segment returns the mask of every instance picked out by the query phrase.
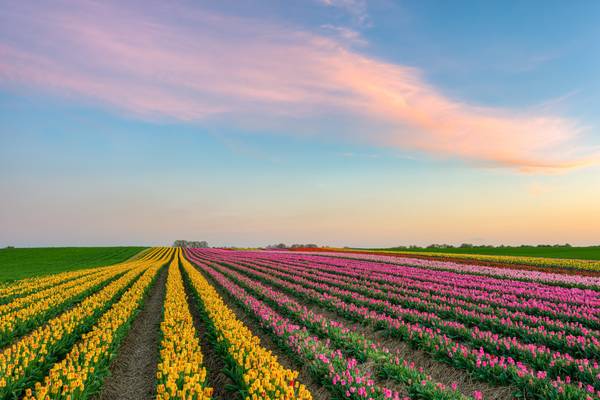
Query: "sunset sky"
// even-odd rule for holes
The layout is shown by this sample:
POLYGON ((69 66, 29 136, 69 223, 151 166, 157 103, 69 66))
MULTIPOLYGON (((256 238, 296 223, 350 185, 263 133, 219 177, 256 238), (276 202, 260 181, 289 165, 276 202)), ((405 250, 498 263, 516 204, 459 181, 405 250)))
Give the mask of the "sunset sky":
POLYGON ((360 246, 381 246, 465 242, 498 244, 545 243, 600 244, 600 1, 362 1, 358 0, 252 1, 0 1, 0 246, 168 244, 175 239, 206 240, 212 245, 264 245, 276 242, 360 246))

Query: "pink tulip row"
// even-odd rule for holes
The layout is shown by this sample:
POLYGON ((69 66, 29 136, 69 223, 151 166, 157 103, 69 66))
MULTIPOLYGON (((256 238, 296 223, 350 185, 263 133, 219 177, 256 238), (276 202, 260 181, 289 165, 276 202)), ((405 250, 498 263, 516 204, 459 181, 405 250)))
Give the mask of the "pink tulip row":
POLYGON ((314 267, 319 268, 319 263, 329 270, 333 267, 340 267, 360 272, 368 276, 378 276, 382 274, 386 276, 395 276, 403 278, 410 278, 422 281, 460 288, 480 290, 484 288, 495 295, 501 294, 505 297, 531 299, 538 299, 547 303, 551 302, 581 305, 585 307, 600 307, 600 292, 591 289, 569 288, 532 282, 524 282, 473 275, 459 274, 452 272, 427 269, 410 266, 394 265, 366 261, 310 255, 305 257, 284 253, 270 253, 279 261, 283 260, 303 262, 311 262, 314 267))
MULTIPOLYGON (((392 399, 397 400, 401 399, 400 393, 377 384, 367 371, 353 358, 346 358, 340 350, 333 349, 329 343, 309 334, 305 329, 283 317, 267 305, 249 294, 241 287, 207 264, 201 263, 193 256, 189 258, 206 274, 247 310, 251 312, 258 321, 292 351, 305 362, 309 363, 312 372, 326 380, 326 386, 339 395, 352 399, 392 399)), ((453 397, 432 397, 432 399, 466 399, 457 395, 453 397)), ((421 386, 432 386, 430 382, 424 381, 421 386)), ((408 396, 402 399, 408 400, 408 396)))
MULTIPOLYGON (((401 382, 406 384, 408 382, 422 391, 424 385, 429 385, 434 392, 445 398, 464 398, 458 393, 450 393, 444 385, 439 383, 435 384, 430 383, 430 377, 415 369, 414 365, 405 360, 397 353, 393 353, 388 349, 352 330, 339 321, 332 320, 306 307, 285 294, 224 266, 212 263, 210 259, 200 259, 192 255, 191 259, 200 264, 210 264, 210 267, 225 275, 238 284, 274 305, 279 309, 283 309, 287 315, 292 315, 298 323, 308 328, 319 335, 324 336, 333 343, 357 355, 361 361, 373 361, 382 368, 392 368, 396 374, 389 377, 396 378, 401 382), (404 370, 401 376, 399 374, 400 370, 404 370), (402 377, 406 378, 403 382, 402 377)), ((453 383, 449 386, 452 392, 456 391, 457 383, 453 383)), ((477 398, 477 392, 472 397, 477 398)))
MULTIPOLYGON (((574 370, 577 375, 581 375, 586 381, 593 382, 597 380, 598 369, 597 362, 591 362, 587 359, 577 360, 569 355, 551 351, 547 347, 522 343, 513 337, 505 338, 487 331, 482 331, 477 328, 467 329, 464 325, 451 321, 443 321, 436 314, 419 312, 414 310, 395 306, 384 300, 376 300, 351 292, 329 287, 325 284, 320 283, 318 289, 327 293, 349 301, 368 310, 382 310, 389 315, 399 317, 431 327, 440 329, 454 337, 459 337, 473 346, 482 346, 494 353, 504 354, 526 360, 537 367, 554 371, 574 370), (499 345, 502 351, 495 351, 499 345)), ((287 278, 295 282, 302 282, 296 277, 288 274, 287 278)), ((278 271, 270 270, 270 274, 282 273, 278 271)), ((310 286, 311 282, 303 281, 310 286)))
POLYGON ((465 314, 471 312, 478 315, 480 319, 501 319, 501 326, 514 325, 524 325, 524 329, 529 329, 531 335, 537 330, 544 334, 549 331, 556 331, 559 335, 565 333, 581 336, 588 336, 594 339, 598 337, 600 332, 586 327, 579 322, 571 322, 558 320, 545 316, 532 315, 521 311, 510 310, 504 307, 494 307, 490 304, 484 308, 478 302, 459 299, 457 295, 443 295, 431 290, 427 291, 423 288, 417 289, 405 285, 401 289, 400 285, 387 283, 387 278, 379 281, 373 281, 358 277, 348 276, 342 273, 334 274, 318 271, 308 267, 294 265, 298 271, 302 271, 321 279, 337 280, 344 284, 351 284, 357 287, 361 287, 373 294, 384 296, 392 292, 398 298, 411 298, 417 297, 425 303, 437 308, 436 312, 441 311, 440 306, 448 309, 461 308, 465 314))
MULTIPOLYGON (((433 313, 423 313, 393 305, 384 301, 367 298, 356 293, 342 290, 322 283, 318 284, 294 275, 288 275, 287 279, 302 285, 295 284, 294 290, 301 293, 303 288, 310 291, 306 294, 309 298, 318 299, 332 308, 378 324, 384 324, 389 329, 405 332, 406 339, 410 340, 417 336, 428 335, 429 343, 439 343, 434 346, 438 352, 441 347, 448 349, 450 359, 452 353, 460 351, 463 356, 470 359, 475 367, 491 370, 495 368, 509 368, 515 379, 521 378, 546 380, 548 372, 536 370, 509 357, 496 356, 481 349, 477 351, 475 347, 470 347, 453 341, 443 334, 442 329, 454 334, 462 334, 462 338, 468 341, 486 345, 486 350, 494 350, 494 346, 504 346, 515 354, 541 365, 547 366, 553 371, 559 371, 566 366, 576 364, 584 369, 578 377, 588 377, 591 381, 598 378, 588 373, 597 369, 597 365, 586 360, 576 360, 566 354, 550 353, 540 346, 524 346, 513 338, 503 341, 501 337, 484 331, 469 329, 458 323, 442 320, 433 313), (431 325, 432 321, 439 324, 432 329, 418 322, 427 322, 431 325), (415 323, 405 322, 406 317, 415 323), (350 300, 354 303, 345 303, 344 300, 350 300)), ((560 390, 577 388, 580 382, 565 386, 557 373, 553 373, 558 379, 551 382, 560 390)), ((225 257, 235 258, 233 252, 217 253, 212 252, 211 256, 223 261, 238 262, 225 257)), ((263 273, 263 278, 274 280, 273 273, 285 274, 285 272, 271 269, 263 273)), ((252 267, 253 273, 258 273, 257 267, 252 267)), ((594 394, 594 388, 586 387, 590 392, 594 394)), ((250 256, 247 262, 255 261, 250 256)), ((286 281, 280 279, 278 285, 286 281)))
MULTIPOLYGON (((386 314, 440 330, 449 335, 459 338, 474 347, 482 347, 494 354, 510 356, 527 362, 538 369, 548 370, 552 376, 559 376, 560 372, 569 371, 580 379, 591 383, 597 382, 599 371, 597 362, 586 358, 576 359, 566 353, 555 352, 544 346, 524 343, 514 337, 504 337, 475 327, 470 329, 461 323, 443 320, 433 313, 426 313, 393 305, 386 300, 380 300, 369 298, 348 290, 341 290, 335 287, 328 287, 327 284, 311 282, 276 270, 268 270, 268 274, 282 276, 291 281, 296 282, 352 303, 367 310, 382 311, 386 314)), ((262 269, 255 266, 254 269, 262 269)))
MULTIPOLYGON (((475 264, 467 264, 445 261, 407 257, 359 253, 346 253, 321 251, 319 252, 310 252, 312 254, 330 257, 345 258, 386 263, 397 265, 408 265, 431 269, 481 275, 500 278, 507 278, 513 280, 520 280, 530 282, 541 282, 550 284, 567 285, 575 285, 579 287, 591 287, 600 288, 600 278, 577 275, 568 275, 548 272, 524 270, 509 268, 491 267, 475 264)), ((302 252, 288 252, 304 255, 307 254, 302 252)))
MULTIPOLYGON (((555 297, 554 301, 540 299, 536 298, 534 293, 525 292, 517 297, 511 294, 505 294, 484 283, 480 284, 478 288, 463 288, 459 286, 447 276, 431 277, 424 281, 418 274, 429 274, 430 270, 420 270, 416 268, 408 268, 399 270, 395 267, 385 266, 379 266, 379 270, 371 271, 372 262, 365 266, 354 260, 341 260, 332 258, 330 262, 323 256, 324 260, 315 260, 315 256, 308 256, 306 260, 300 261, 304 267, 309 269, 313 273, 329 274, 333 277, 348 276, 357 278, 364 282, 383 283, 393 284, 396 288, 428 293, 444 294, 480 305, 500 306, 534 315, 545 316, 571 322, 576 322, 586 327, 600 327, 600 309, 592 304, 585 304, 585 302, 591 303, 595 297, 588 293, 593 291, 586 291, 582 298, 583 304, 572 303, 576 296, 574 290, 581 292, 581 289, 552 288, 555 297)), ((287 255, 283 253, 276 259, 277 254, 271 256, 271 262, 280 263, 284 262, 288 264, 297 266, 299 262, 290 262, 287 255)), ((504 286, 509 293, 512 283, 504 280, 504 286)), ((463 274, 459 278, 464 281, 469 277, 463 274)))
MULTIPOLYGON (((489 307, 483 308, 474 301, 468 302, 451 295, 435 295, 419 289, 397 289, 392 285, 384 283, 371 282, 365 279, 346 277, 342 274, 328 274, 303 266, 294 266, 292 273, 313 280, 317 284, 326 284, 345 289, 349 289, 379 299, 389 300, 396 304, 402 304, 408 307, 430 312, 473 325, 483 325, 490 329, 500 333, 506 333, 523 337, 529 343, 535 343, 539 341, 553 348, 570 351, 583 356, 594 356, 598 354, 598 332, 589 329, 576 322, 555 321, 547 317, 541 317, 521 312, 516 312, 503 307, 489 307)), ((284 265, 291 265, 284 262, 276 263, 262 260, 261 265, 279 268, 284 265)))

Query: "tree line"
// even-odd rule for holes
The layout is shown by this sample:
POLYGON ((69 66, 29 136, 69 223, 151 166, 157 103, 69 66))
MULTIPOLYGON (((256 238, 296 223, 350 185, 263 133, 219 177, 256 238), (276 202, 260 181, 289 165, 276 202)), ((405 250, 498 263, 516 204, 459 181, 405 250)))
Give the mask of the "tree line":
POLYGON ((187 248, 205 248, 209 247, 207 241, 197 241, 179 240, 175 240, 173 244, 173 247, 187 248))

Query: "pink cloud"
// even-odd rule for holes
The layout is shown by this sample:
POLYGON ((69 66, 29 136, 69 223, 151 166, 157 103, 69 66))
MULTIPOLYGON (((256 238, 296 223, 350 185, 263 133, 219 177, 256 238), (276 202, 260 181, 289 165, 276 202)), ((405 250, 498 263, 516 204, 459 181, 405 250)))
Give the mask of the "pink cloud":
POLYGON ((302 134, 334 135, 341 139, 418 151, 442 157, 455 157, 487 165, 509 167, 527 171, 568 169, 596 163, 597 156, 577 154, 576 142, 581 131, 575 123, 562 117, 538 112, 518 112, 469 104, 450 98, 428 83, 418 70, 365 56, 330 38, 248 19, 243 19, 170 5, 145 6, 139 9, 123 8, 106 3, 66 2, 47 7, 16 2, 7 6, 0 24, 0 84, 46 89, 78 98, 84 97, 145 118, 168 118, 197 122, 214 119, 250 126, 302 134), (341 133, 333 131, 324 120, 345 121, 350 128, 341 133))

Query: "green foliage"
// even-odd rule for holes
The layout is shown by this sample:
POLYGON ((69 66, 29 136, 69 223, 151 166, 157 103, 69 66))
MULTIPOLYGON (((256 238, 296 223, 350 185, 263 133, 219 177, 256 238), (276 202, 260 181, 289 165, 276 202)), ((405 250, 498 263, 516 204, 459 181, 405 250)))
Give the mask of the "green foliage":
POLYGON ((109 265, 125 261, 146 248, 142 247, 70 247, 60 248, 10 248, 0 249, 0 281, 4 281, 24 278, 86 268, 109 265))

